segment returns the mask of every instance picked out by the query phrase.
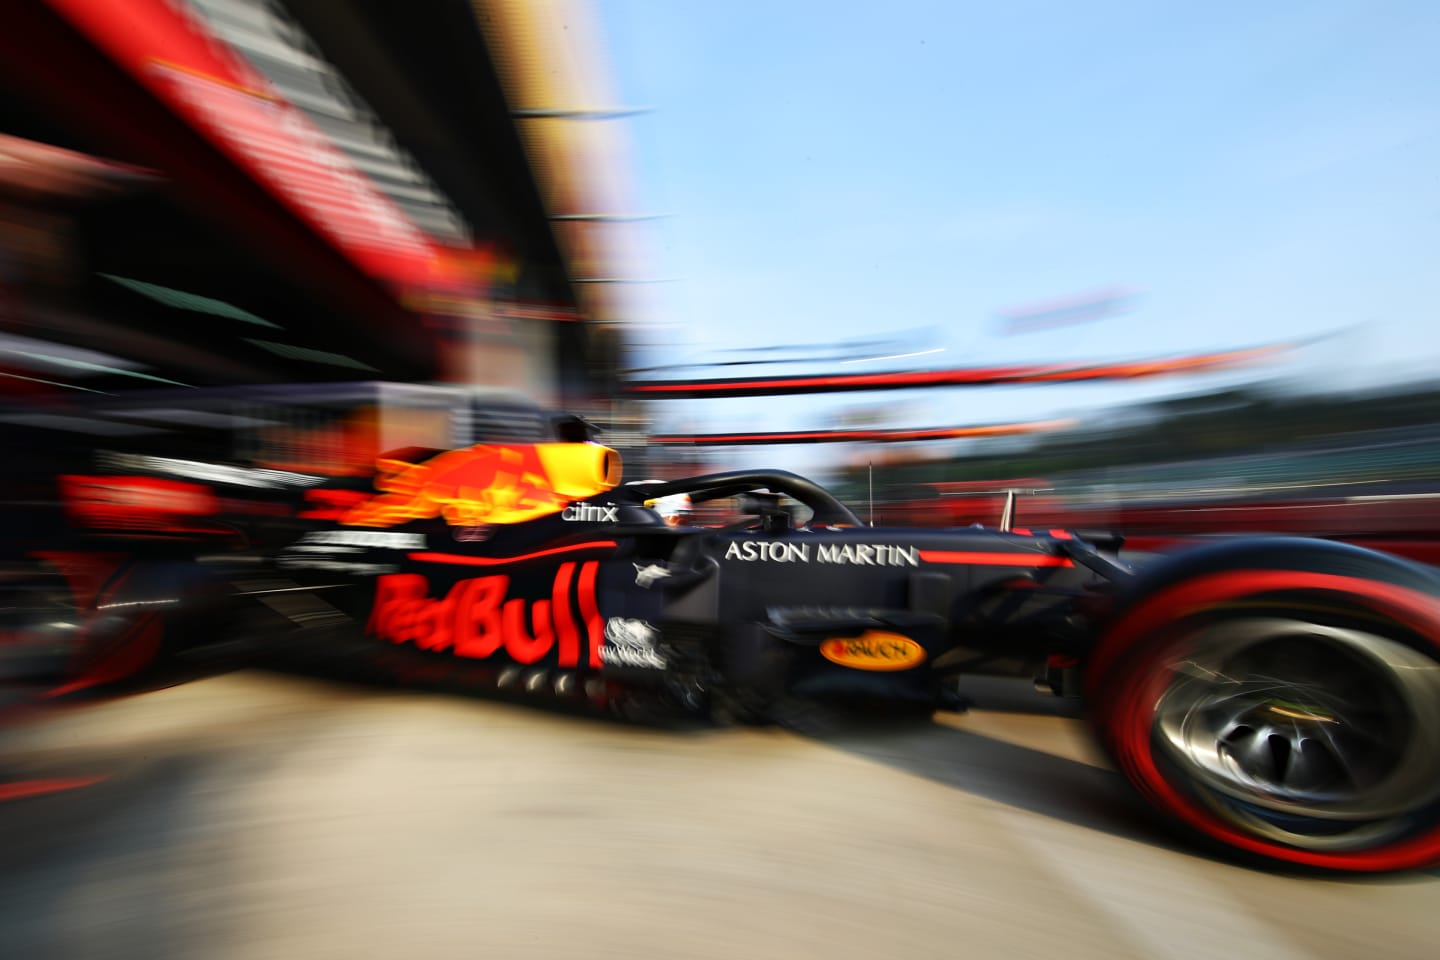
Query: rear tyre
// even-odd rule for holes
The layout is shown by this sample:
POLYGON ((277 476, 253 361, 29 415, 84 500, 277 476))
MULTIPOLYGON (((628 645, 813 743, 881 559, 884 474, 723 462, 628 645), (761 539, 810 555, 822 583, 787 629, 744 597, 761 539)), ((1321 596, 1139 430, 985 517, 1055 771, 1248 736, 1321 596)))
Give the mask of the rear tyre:
POLYGON ((1237 852, 1299 866, 1350 872, 1379 872, 1422 868, 1440 861, 1440 584, 1430 573, 1376 553, 1303 542, 1277 552, 1251 552, 1231 547, 1186 559, 1130 601, 1106 633, 1087 669, 1087 691, 1098 736, 1129 781, 1159 810, 1191 831, 1237 852))

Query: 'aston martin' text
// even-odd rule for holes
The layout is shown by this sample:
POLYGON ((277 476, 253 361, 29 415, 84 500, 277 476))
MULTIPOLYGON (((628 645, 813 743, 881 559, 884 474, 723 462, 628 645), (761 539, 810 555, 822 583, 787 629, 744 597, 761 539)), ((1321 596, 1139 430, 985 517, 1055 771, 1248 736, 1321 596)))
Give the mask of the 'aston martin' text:
POLYGON ((812 563, 811 546, 815 547, 813 561, 819 563, 870 566, 919 566, 919 548, 888 544, 813 544, 777 541, 736 541, 727 545, 724 559, 750 562, 763 561, 793 563, 812 563))

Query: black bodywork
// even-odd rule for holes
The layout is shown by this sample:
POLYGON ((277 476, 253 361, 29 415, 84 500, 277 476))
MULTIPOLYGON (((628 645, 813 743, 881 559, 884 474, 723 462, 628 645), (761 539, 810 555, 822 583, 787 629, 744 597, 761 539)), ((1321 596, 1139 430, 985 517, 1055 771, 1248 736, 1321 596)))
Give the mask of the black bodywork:
POLYGON ((598 677, 622 701, 651 690, 679 706, 759 713, 781 696, 890 703, 935 708, 961 705, 948 678, 976 669, 1028 670, 1059 692, 1074 692, 1073 675, 1111 588, 1132 576, 1114 537, 982 528, 939 530, 866 527, 855 514, 810 480, 781 471, 758 471, 622 486, 536 520, 481 529, 456 527, 434 518, 376 532, 344 528, 313 532, 281 554, 278 567, 336 610, 324 628, 423 657, 483 662, 514 683, 551 695, 556 689, 578 691, 598 677), (684 495, 694 504, 729 501, 741 516, 722 527, 670 525, 648 503, 684 495), (564 645, 571 624, 580 635, 580 656, 564 645), (492 638, 484 621, 497 609, 492 638))
POLYGON ((381 460, 383 476, 364 483, 309 478, 287 497, 308 508, 220 538, 74 532, 64 543, 26 550, 17 577, 0 577, 9 662, 21 651, 75 653, 52 692, 108 685, 198 644, 244 637, 248 658, 322 672, 535 699, 647 721, 678 717, 764 723, 794 698, 921 712, 965 707, 957 678, 977 671, 1031 677, 1043 691, 1083 698, 1089 723, 1118 770, 1172 823, 1225 851, 1310 868, 1356 872, 1409 870, 1440 862, 1440 578, 1433 569, 1346 544, 1298 538, 1237 537, 1154 557, 1125 554, 1118 535, 1016 528, 1013 496, 995 528, 872 528, 813 481, 782 471, 750 471, 620 485, 614 452, 593 443, 583 420, 547 421, 533 443, 520 438, 381 460))
POLYGON ((729 721, 766 721, 795 698, 925 712, 965 706, 956 680, 980 671, 1029 675, 1052 693, 1083 696, 1096 737, 1130 783, 1174 825, 1227 852, 1310 868, 1358 872, 1411 869, 1440 861, 1440 584, 1434 571, 1353 545, 1292 538, 1236 538, 1132 564, 1117 536, 1015 529, 1013 496, 997 528, 921 529, 870 527, 822 488, 794 474, 760 470, 618 486, 519 523, 464 527, 429 518, 377 529, 336 528, 313 532, 281 554, 279 566, 319 608, 300 611, 332 651, 347 646, 402 680, 438 679, 598 707, 634 719, 681 713, 729 721), (709 523, 673 522, 658 507, 679 497, 709 523), (717 523, 710 505, 732 502, 739 518, 717 523))

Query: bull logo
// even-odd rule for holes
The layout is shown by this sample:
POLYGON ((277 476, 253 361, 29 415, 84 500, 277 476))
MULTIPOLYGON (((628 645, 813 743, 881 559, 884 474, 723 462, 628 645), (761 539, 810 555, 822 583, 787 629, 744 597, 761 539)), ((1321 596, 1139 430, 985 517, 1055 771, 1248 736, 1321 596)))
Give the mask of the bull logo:
POLYGON ((442 517, 451 526, 468 527, 517 523, 561 512, 572 502, 615 488, 619 480, 619 457, 613 450, 594 444, 549 443, 545 444, 481 445, 443 453, 421 464, 387 458, 378 461, 377 494, 349 510, 340 522, 352 526, 389 527, 415 520, 442 517))
POLYGON ((378 577, 376 596, 365 633, 394 644, 412 644, 422 650, 448 653, 464 658, 486 659, 499 654, 521 664, 532 664, 552 656, 559 667, 601 669, 604 626, 597 603, 596 581, 599 562, 563 563, 556 572, 549 597, 532 599, 510 596, 510 576, 499 574, 463 580, 453 585, 443 597, 431 598, 428 580, 417 574, 391 574, 378 577))

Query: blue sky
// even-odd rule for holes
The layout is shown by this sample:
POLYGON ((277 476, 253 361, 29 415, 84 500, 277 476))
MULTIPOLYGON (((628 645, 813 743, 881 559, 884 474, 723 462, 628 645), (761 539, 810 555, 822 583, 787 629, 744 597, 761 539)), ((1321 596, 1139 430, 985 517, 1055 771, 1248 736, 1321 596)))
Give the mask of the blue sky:
MULTIPOLYGON (((647 270, 671 281, 637 290, 638 318, 649 322, 647 361, 716 356, 725 348, 832 341, 922 330, 915 343, 946 351, 907 362, 915 367, 1141 357, 1248 345, 1345 330, 1274 371, 1337 383, 1416 375, 1433 369, 1440 354, 1440 269, 1440 2, 1036 3, 892 2, 596 0, 613 69, 623 101, 655 109, 627 122, 640 208, 672 215, 645 227, 647 270), (1115 285, 1142 291, 1132 311, 1090 324, 1007 337, 996 329, 999 311, 1115 285)), ((813 427, 842 407, 894 406, 897 420, 910 425, 962 424, 1093 411, 1207 383, 1172 379, 1142 384, 952 390, 917 396, 875 394, 678 404, 665 416, 705 429, 813 427)), ((766 460, 813 463, 825 453, 776 449, 766 460)))

